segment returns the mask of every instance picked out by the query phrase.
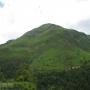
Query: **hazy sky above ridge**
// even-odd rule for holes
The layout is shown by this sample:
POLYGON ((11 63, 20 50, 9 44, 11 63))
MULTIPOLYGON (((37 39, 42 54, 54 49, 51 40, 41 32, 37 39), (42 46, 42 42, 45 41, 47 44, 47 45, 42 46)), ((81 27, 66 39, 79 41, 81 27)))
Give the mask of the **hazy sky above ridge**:
POLYGON ((0 0, 0 44, 3 43, 5 43, 7 40, 14 39, 20 36, 31 29, 39 26, 46 23, 52 23, 57 24, 64 27, 68 28, 72 28, 88 34, 90 34, 90 4, 90 0, 0 0))

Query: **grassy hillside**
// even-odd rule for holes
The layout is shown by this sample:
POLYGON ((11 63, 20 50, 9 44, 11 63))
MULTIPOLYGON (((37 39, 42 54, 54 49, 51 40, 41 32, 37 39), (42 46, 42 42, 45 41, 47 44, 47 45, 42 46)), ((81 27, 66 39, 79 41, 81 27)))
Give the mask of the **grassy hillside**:
POLYGON ((9 41, 5 44, 0 46, 0 64, 1 70, 5 75, 5 77, 14 77, 16 72, 16 71, 20 65, 25 63, 30 64, 32 70, 37 71, 49 71, 47 70, 55 71, 53 70, 58 71, 70 69, 70 68, 80 66, 83 62, 88 61, 90 60, 90 38, 85 34, 74 30, 70 30, 57 25, 51 24, 45 24, 41 26, 30 31, 26 33, 21 37, 15 40, 9 41))

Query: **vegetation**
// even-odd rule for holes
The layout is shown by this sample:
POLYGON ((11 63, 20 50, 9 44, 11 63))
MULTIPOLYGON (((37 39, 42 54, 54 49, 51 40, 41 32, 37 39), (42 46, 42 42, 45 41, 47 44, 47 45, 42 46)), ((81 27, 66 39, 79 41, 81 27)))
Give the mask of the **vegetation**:
POLYGON ((89 77, 90 71, 90 40, 89 35, 84 34, 84 33, 73 30, 67 29, 57 25, 51 24, 45 24, 41 26, 30 31, 26 33, 21 37, 15 40, 8 41, 7 43, 0 46, 0 77, 1 85, 8 87, 4 84, 7 84, 7 82, 12 85, 9 85, 9 87, 18 87, 23 89, 24 90, 90 90, 90 86, 89 88, 90 82, 90 75, 89 77))

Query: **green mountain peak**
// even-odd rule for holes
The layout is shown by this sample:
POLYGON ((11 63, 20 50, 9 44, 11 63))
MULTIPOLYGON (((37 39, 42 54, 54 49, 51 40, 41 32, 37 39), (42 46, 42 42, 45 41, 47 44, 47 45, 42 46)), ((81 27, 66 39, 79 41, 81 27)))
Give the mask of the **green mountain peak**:
POLYGON ((46 24, 44 24, 38 27, 33 29, 25 34, 26 35, 36 35, 46 31, 46 32, 49 31, 50 31, 62 29, 64 28, 62 27, 61 26, 49 23, 46 24))
POLYGON ((14 90, 18 89, 27 90, 90 90, 90 86, 89 88, 90 82, 90 36, 78 31, 70 29, 67 29, 57 25, 48 23, 40 26, 26 33, 22 36, 19 38, 15 40, 11 40, 6 43, 7 44, 0 45, 0 88, 5 89, 10 89, 14 90))
POLYGON ((90 60, 90 38, 87 37, 89 36, 85 34, 74 30, 67 29, 57 25, 48 23, 50 24, 45 24, 26 33, 21 37, 15 40, 8 42, 8 43, 1 46, 0 47, 0 64, 3 69, 2 71, 7 75, 8 72, 12 77, 15 73, 15 69, 16 70, 18 66, 24 63, 30 64, 33 70, 39 71, 46 71, 51 70, 49 71, 55 70, 57 71, 64 70, 71 67, 72 66, 80 66, 81 64, 81 62, 90 60))

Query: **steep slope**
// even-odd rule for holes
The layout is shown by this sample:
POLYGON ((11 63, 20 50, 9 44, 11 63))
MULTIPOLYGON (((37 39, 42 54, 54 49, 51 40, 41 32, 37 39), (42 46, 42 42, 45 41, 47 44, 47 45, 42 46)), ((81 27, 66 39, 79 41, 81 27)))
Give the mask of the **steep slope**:
POLYGON ((3 72, 7 74, 6 75, 10 76, 11 74, 11 78, 15 73, 16 68, 17 69, 20 64, 26 63, 31 65, 32 69, 37 71, 38 70, 44 71, 51 70, 56 70, 58 71, 71 68, 72 67, 80 66, 84 61, 89 61, 90 59, 90 38, 85 34, 74 30, 70 30, 59 26, 58 25, 50 24, 45 24, 28 32, 21 37, 15 40, 9 42, 5 44, 0 46, 0 65, 2 69, 3 72))
POLYGON ((90 38, 90 35, 88 35, 88 38, 90 38))

